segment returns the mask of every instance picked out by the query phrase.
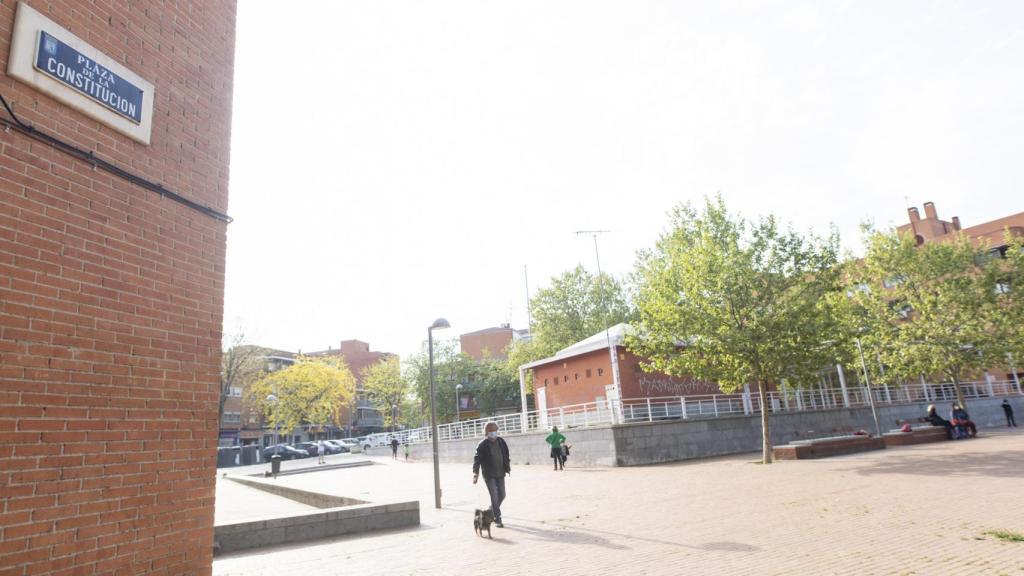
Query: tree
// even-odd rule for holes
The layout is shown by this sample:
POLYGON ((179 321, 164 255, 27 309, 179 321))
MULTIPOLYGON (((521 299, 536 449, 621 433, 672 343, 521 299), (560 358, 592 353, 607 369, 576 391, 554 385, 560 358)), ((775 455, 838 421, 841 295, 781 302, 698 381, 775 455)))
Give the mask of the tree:
MULTIPOLYGON (((481 414, 490 414, 519 396, 518 372, 513 376, 505 360, 488 358, 477 360, 458 351, 456 340, 434 342, 434 355, 435 385, 438 421, 443 422, 455 421, 456 386, 461 385, 461 394, 473 394, 481 414)), ((406 375, 415 391, 414 396, 420 400, 420 409, 425 419, 429 419, 430 407, 429 402, 430 398, 427 351, 423 350, 418 354, 409 357, 406 362, 406 375)))
POLYGON ((355 395, 355 380, 344 360, 339 357, 321 357, 313 358, 300 356, 293 365, 264 375, 249 388, 249 401, 260 408, 274 429, 289 431, 302 424, 325 424, 332 421, 337 422, 340 407, 349 403, 355 395))
POLYGON ((260 374, 262 367, 261 359, 265 354, 265 349, 245 343, 245 334, 240 332, 229 339, 230 343, 222 353, 220 377, 219 417, 222 417, 226 400, 230 396, 232 388, 238 387, 244 389, 256 379, 260 374))
POLYGON ((623 322, 628 322, 636 316, 623 283, 606 273, 599 275, 591 274, 581 266, 577 267, 551 279, 551 285, 538 291, 530 301, 531 314, 533 321, 531 328, 531 339, 515 342, 509 349, 507 370, 518 381, 518 366, 536 360, 550 356, 559 350, 600 332, 607 327, 623 322))
POLYGON ((671 214, 671 229, 661 236, 653 250, 640 252, 636 271, 639 320, 637 335, 626 339, 628 348, 649 360, 644 367, 676 376, 691 376, 717 382, 724 391, 735 391, 747 383, 757 383, 761 411, 763 463, 772 462, 767 389, 784 379, 796 386, 814 382, 817 371, 831 362, 834 354, 827 342, 833 322, 824 297, 834 286, 839 241, 835 233, 825 239, 780 230, 772 216, 752 222, 730 215, 721 199, 707 200, 701 213, 688 204, 676 208, 671 214))
POLYGON ((385 427, 395 426, 400 423, 408 424, 410 417, 415 417, 410 408, 412 388, 401 372, 401 366, 397 356, 389 356, 372 365, 368 366, 362 371, 363 387, 369 400, 383 417, 385 427))
POLYGON ((1019 324, 1004 321, 1014 314, 1017 292, 1008 289, 1016 252, 1006 261, 984 241, 976 242, 962 234, 948 242, 918 244, 912 235, 868 230, 866 255, 860 264, 851 268, 848 284, 851 301, 860 308, 868 333, 867 340, 874 343, 878 356, 888 371, 905 380, 922 375, 941 374, 954 384, 958 402, 966 405, 960 384, 967 375, 994 363, 1001 363, 1019 336, 1019 324))

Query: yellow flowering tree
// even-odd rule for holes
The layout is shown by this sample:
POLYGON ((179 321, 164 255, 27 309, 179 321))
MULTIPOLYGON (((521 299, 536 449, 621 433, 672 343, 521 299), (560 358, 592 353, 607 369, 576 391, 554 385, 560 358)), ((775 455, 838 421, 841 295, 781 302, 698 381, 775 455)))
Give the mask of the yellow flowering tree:
POLYGON ((289 431, 302 424, 325 424, 329 422, 338 422, 339 408, 349 404, 354 396, 356 386, 354 377, 343 359, 335 357, 324 357, 312 358, 300 356, 292 366, 266 374, 249 388, 250 402, 260 407, 269 425, 283 431, 289 431))

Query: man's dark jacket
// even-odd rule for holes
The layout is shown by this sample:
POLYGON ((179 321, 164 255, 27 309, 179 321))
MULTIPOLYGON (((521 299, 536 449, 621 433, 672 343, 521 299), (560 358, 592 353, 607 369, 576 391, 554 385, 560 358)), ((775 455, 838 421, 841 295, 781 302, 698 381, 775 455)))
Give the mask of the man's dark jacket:
POLYGON ((473 472, 475 476, 477 474, 482 466, 484 478, 501 478, 510 473, 510 461, 509 450, 507 445, 503 438, 498 437, 495 442, 491 442, 487 439, 482 440, 477 447, 473 465, 473 472), (502 454, 502 458, 504 470, 493 470, 493 460, 491 456, 491 450, 496 447, 501 449, 502 454))

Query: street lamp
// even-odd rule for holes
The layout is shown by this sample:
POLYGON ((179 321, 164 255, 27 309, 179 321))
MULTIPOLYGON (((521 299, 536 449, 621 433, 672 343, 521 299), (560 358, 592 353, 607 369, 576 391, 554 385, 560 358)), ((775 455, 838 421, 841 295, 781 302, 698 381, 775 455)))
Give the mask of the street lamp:
POLYGON ((456 422, 460 422, 460 411, 459 392, 462 388, 462 384, 457 384, 455 388, 456 396, 456 422))
POLYGON ((279 455, 278 428, 279 423, 276 417, 276 404, 278 401, 278 397, 273 394, 269 394, 266 398, 266 402, 271 405, 275 406, 275 414, 274 435, 274 439, 275 449, 274 454, 279 455))
POLYGON ((433 355, 432 332, 436 329, 440 330, 450 327, 449 321, 438 317, 428 329, 428 359, 429 369, 428 374, 430 393, 433 458, 434 483, 435 499, 435 508, 441 509, 441 494, 439 468, 438 430, 437 423, 433 355))
POLYGON ((394 434, 396 427, 396 423, 398 410, 398 406, 393 404, 391 407, 392 432, 394 434))
POLYGON ((875 406, 870 382, 862 345, 859 337, 855 337, 854 340, 858 350, 867 387, 869 405, 871 409, 878 437, 882 438, 882 434, 875 406))

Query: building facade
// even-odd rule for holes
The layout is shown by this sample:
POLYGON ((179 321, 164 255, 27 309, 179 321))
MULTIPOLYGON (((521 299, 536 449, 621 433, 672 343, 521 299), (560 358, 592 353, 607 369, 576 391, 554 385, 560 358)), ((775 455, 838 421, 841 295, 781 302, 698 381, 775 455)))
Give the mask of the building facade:
POLYGON ((635 399, 672 397, 720 393, 718 385, 689 378, 673 377, 662 373, 645 371, 642 366, 643 359, 627 350, 624 345, 625 337, 631 328, 623 323, 610 328, 607 334, 602 332, 557 352, 554 356, 527 364, 522 368, 532 371, 536 408, 542 410, 595 402, 602 403, 611 398, 635 399), (609 342, 613 348, 617 358, 616 365, 612 365, 609 342), (615 370, 617 370, 621 396, 615 389, 615 370))
POLYGON ((513 330, 509 324, 503 324, 497 327, 491 327, 460 335, 460 351, 475 360, 483 360, 488 358, 504 360, 508 358, 508 348, 516 341, 529 338, 529 330, 513 330))
POLYGON ((369 343, 353 339, 341 341, 339 348, 325 350, 309 353, 308 356, 342 356, 356 380, 356 393, 353 405, 340 407, 339 423, 345 435, 351 436, 362 435, 384 431, 384 418, 369 400, 363 387, 363 370, 383 360, 398 357, 391 353, 371 350, 369 343))
POLYGON ((0 111, 4 129, 0 134, 0 494, 0 572, 7 574, 210 574, 212 561, 221 338, 226 240, 236 2, 116 2, 24 0, 0 4, 0 94, 11 111, 0 111))
POLYGON ((976 241, 986 241, 993 250, 1006 250, 1004 233, 1008 232, 1015 236, 1024 236, 1024 211, 994 220, 965 228, 962 227, 959 217, 953 216, 950 221, 940 220, 934 202, 927 202, 923 205, 925 217, 921 218, 917 207, 908 208, 909 223, 897 226, 897 232, 913 234, 919 245, 928 242, 940 242, 954 238, 959 234, 963 234, 976 241))

